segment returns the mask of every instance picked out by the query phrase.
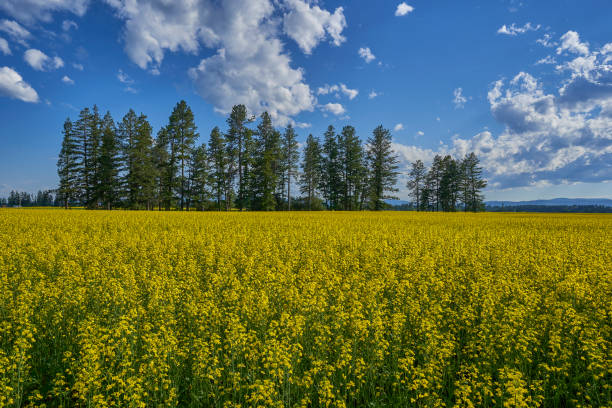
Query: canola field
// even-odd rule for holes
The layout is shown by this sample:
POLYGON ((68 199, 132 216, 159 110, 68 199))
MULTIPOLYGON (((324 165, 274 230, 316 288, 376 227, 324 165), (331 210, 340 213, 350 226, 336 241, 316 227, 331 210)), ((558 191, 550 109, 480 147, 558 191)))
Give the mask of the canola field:
POLYGON ((203 213, 0 209, 0 407, 153 407, 589 407, 611 407, 612 359, 612 217, 607 215, 379 213, 203 213))

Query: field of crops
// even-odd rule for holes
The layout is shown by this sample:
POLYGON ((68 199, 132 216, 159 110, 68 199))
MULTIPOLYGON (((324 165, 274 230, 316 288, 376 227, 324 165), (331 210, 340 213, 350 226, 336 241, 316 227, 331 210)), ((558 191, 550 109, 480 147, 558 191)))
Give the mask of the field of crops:
POLYGON ((70 406, 353 407, 411 406, 444 407, 611 406, 612 360, 612 217, 603 215, 464 214, 409 213, 183 213, 0 209, 0 406, 70 406))

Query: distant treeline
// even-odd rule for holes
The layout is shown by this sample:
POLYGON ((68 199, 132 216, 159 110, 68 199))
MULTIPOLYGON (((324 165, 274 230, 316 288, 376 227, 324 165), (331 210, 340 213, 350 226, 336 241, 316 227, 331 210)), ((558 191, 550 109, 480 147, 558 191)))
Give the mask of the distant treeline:
POLYGON ((544 212, 567 213, 612 213, 612 207, 597 205, 513 205, 511 206, 487 206, 485 211, 496 212, 544 212))
MULTIPOLYGON (((117 125, 109 112, 102 117, 97 107, 83 109, 76 121, 65 120, 62 145, 58 163, 59 184, 57 195, 64 207, 81 206, 92 209, 99 208, 228 210, 232 209, 263 210, 321 209, 340 210, 385 209, 389 207, 385 200, 394 198, 399 172, 390 132, 382 126, 377 126, 364 145, 353 126, 344 126, 339 133, 330 125, 321 139, 309 134, 300 155, 295 128, 290 125, 281 131, 274 128, 270 115, 264 111, 255 127, 256 117, 248 115, 245 105, 236 105, 227 119, 227 130, 213 128, 207 144, 195 145, 199 136, 190 107, 183 100, 175 106, 166 125, 160 129, 155 137, 146 116, 130 110, 117 125), (292 188, 296 184, 299 188, 300 198, 292 188)), ((418 196, 419 208, 452 211, 456 209, 481 210, 480 189, 487 184, 479 179, 478 159, 472 154, 458 162, 449 156, 436 158, 431 170, 427 172, 416 163, 411 174, 411 188, 418 196)))
POLYGON ((57 197, 53 190, 40 190, 35 194, 31 194, 26 192, 10 191, 8 198, 0 197, 0 207, 6 206, 13 207, 31 207, 54 206, 61 206, 62 204, 57 197))

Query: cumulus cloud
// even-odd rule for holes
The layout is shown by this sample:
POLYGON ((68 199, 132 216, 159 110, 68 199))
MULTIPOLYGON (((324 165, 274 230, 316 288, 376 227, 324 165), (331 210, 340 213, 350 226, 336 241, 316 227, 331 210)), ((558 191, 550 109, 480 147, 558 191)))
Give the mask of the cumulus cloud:
POLYGON ((39 102, 39 97, 36 91, 27 83, 23 79, 20 74, 11 68, 4 66, 6 67, 0 67, 0 94, 6 96, 26 102, 36 103, 39 102))
POLYGON ((574 31, 569 31, 562 36, 561 37, 561 43, 557 50, 557 54, 561 54, 566 51, 568 52, 585 55, 589 54, 589 48, 588 43, 581 42, 578 33, 574 31))
POLYGON ((0 51, 5 55, 11 55, 12 53, 9 46, 8 41, 3 38, 0 37, 0 51))
POLYGON ((395 16, 404 16, 413 11, 414 9, 415 8, 409 5, 404 2, 403 2, 399 4, 398 5, 395 12, 395 16))
POLYGON ((493 83, 487 95, 493 117, 504 126, 504 131, 496 137, 488 129, 470 138, 454 137, 451 146, 442 145, 437 151, 394 143, 394 147, 400 157, 401 170, 407 171, 411 162, 419 158, 429 163, 435 154, 451 154, 458 158, 473 150, 478 155, 485 170, 490 186, 500 189, 519 187, 553 185, 581 182, 601 182, 612 181, 612 67, 609 57, 612 47, 604 45, 600 50, 586 53, 577 35, 569 34, 562 37, 571 53, 579 55, 560 64, 558 72, 569 74, 558 87, 556 92, 546 92, 541 82, 529 73, 520 72, 509 80, 498 80, 493 83))
POLYGON ((396 132, 400 131, 404 129, 404 125, 401 123, 399 123, 394 126, 394 131, 396 132))
POLYGON ((344 107, 339 103, 328 103, 326 104, 321 106, 322 110, 326 111, 338 116, 343 114, 346 112, 344 107))
POLYGON ((256 115, 267 109, 277 124, 288 123, 293 115, 314 109, 316 101, 309 86, 305 83, 303 69, 292 67, 290 56, 284 48, 281 34, 285 34, 296 41, 304 52, 311 52, 317 44, 328 38, 337 46, 345 40, 341 34, 346 24, 343 11, 340 7, 333 13, 323 10, 313 2, 306 2, 302 0, 229 0, 221 2, 214 0, 179 0, 171 2, 164 0, 106 0, 115 10, 118 17, 125 21, 124 31, 125 49, 130 59, 143 69, 158 72, 166 52, 181 51, 196 54, 204 47, 215 50, 213 55, 200 61, 198 65, 189 70, 197 92, 220 112, 228 112, 235 103, 242 103, 256 115), (312 21, 313 16, 325 16, 323 20, 312 21))
POLYGON ((370 63, 372 61, 376 58, 372 52, 371 51, 369 47, 361 47, 363 48, 359 48, 358 53, 361 58, 363 58, 366 63, 370 63))
POLYGON ((461 87, 457 88, 453 91, 454 98, 453 101, 455 108, 460 109, 458 108, 463 108, 466 102, 467 102, 467 98, 462 94, 463 91, 461 87))
POLYGON ((47 22, 52 21, 52 12, 70 12, 79 16, 83 16, 86 11, 90 0, 3 0, 0 4, 0 10, 20 21, 29 24, 39 21, 47 22))
POLYGON ((368 97, 369 99, 373 99, 380 95, 380 94, 373 90, 368 94, 368 97))
POLYGON ((73 80, 69 77, 66 75, 64 77, 63 75, 62 82, 63 82, 67 84, 72 85, 74 84, 74 80, 73 80))
POLYGON ((504 25, 498 29, 497 33, 506 35, 515 36, 518 34, 523 34, 529 31, 536 31, 540 29, 542 25, 533 25, 529 22, 522 26, 518 26, 514 23, 509 26, 504 25))
POLYGON ((36 49, 28 49, 24 54, 24 60, 34 69, 40 71, 47 71, 56 69, 60 68, 64 66, 63 60, 59 57, 55 57, 51 58, 41 51, 36 49))
POLYGON ((23 45, 27 45, 27 40, 31 38, 32 36, 30 32, 15 21, 5 19, 0 22, 0 31, 7 33, 13 39, 23 45))
POLYGON ((74 63, 72 64, 73 68, 74 68, 80 71, 83 71, 84 70, 84 66, 81 64, 77 63, 74 63))
POLYGON ((416 136, 424 136, 425 133, 422 131, 417 131, 416 136))
POLYGON ((286 0, 285 5, 288 11, 283 18, 283 29, 285 33, 297 43, 304 53, 310 54, 315 47, 328 36, 331 38, 331 42, 337 46, 341 45, 346 39, 341 33, 347 25, 342 6, 338 7, 333 14, 328 11, 322 9, 317 5, 311 5, 309 2, 301 0, 286 0))

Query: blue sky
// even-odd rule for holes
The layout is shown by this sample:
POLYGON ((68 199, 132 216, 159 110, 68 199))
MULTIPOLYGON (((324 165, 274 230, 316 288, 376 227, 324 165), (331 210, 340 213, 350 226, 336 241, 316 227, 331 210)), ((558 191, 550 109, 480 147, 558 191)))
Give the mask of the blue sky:
MULTIPOLYGON (((32 191, 56 187, 56 161, 64 118, 76 118, 79 109, 96 104, 119 120, 130 108, 148 115, 155 131, 165 124, 175 103, 184 98, 194 111, 203 143, 214 125, 224 127, 225 114, 233 104, 244 103, 253 114, 269 109, 278 127, 291 123, 297 125, 301 141, 310 133, 321 135, 330 123, 338 129, 347 124, 354 125, 364 141, 379 123, 391 129, 403 171, 417 158, 428 162, 436 153, 460 156, 469 150, 478 153, 490 184, 485 197, 491 200, 516 200, 561 197, 612 197, 612 4, 608 1, 537 1, 533 0, 453 1, 402 1, 226 0, 4 0, 0 5, 0 197, 12 189, 32 191)), ((400 197, 407 198, 402 177, 400 197)))

